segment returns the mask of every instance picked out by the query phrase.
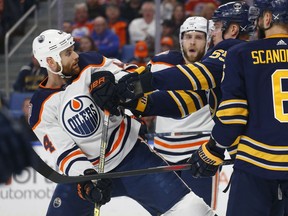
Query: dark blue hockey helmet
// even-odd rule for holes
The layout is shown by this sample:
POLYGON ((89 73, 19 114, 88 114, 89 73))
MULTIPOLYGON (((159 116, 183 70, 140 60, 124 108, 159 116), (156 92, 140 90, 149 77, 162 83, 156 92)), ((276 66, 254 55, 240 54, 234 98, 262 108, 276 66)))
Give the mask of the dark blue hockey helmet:
POLYGON ((252 23, 253 22, 263 15, 264 12, 269 11, 272 13, 272 22, 288 23, 288 0, 254 0, 254 2, 253 6, 250 7, 249 12, 249 19, 252 23))
POLYGON ((233 1, 235 2, 230 2, 219 6, 215 11, 212 17, 213 22, 221 21, 223 24, 222 31, 224 31, 228 28, 231 23, 235 23, 239 24, 240 28, 240 34, 247 33, 251 34, 254 30, 254 26, 253 23, 248 20, 249 6, 247 3, 240 1, 233 1))

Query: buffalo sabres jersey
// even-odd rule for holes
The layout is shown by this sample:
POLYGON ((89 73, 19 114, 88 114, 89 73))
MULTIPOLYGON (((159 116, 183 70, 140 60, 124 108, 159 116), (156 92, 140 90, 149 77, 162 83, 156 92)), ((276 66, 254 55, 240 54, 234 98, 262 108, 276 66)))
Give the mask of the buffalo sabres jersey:
MULTIPOLYGON (((152 83, 155 88, 163 90, 177 90, 181 89, 190 90, 208 90, 208 101, 212 118, 214 118, 217 107, 222 96, 220 86, 222 77, 224 61, 227 53, 227 50, 236 45, 245 41, 234 39, 228 39, 222 41, 210 50, 208 52, 203 58, 201 62, 196 62, 192 64, 179 64, 175 67, 171 67, 157 72, 158 73, 153 73, 153 78, 152 83)), ((236 152, 236 147, 234 146, 228 149, 229 153, 234 155, 236 152)))
POLYGON ((222 92, 223 96, 217 112, 217 121, 212 133, 213 137, 220 146, 225 147, 238 144, 236 160, 234 167, 268 179, 288 179, 288 72, 288 35, 278 34, 262 40, 253 41, 242 45, 238 45, 229 50, 225 61, 224 78, 222 84, 222 92))
MULTIPOLYGON (((157 116, 156 127, 156 133, 177 132, 191 132, 195 131, 195 135, 181 136, 159 136, 154 138, 154 148, 167 160, 174 163, 184 160, 189 158, 194 151, 199 148, 199 146, 208 140, 210 135, 209 131, 211 131, 214 124, 210 114, 208 105, 205 105, 204 107, 194 111, 192 114, 186 113, 186 117, 182 118, 169 118, 165 117, 157 116), (209 133, 200 133, 204 131, 209 133)), ((184 64, 184 59, 181 52, 175 51, 167 51, 169 52, 162 53, 152 58, 150 62, 151 68, 151 72, 157 73, 157 71, 174 66, 178 64, 184 64)), ((178 99, 180 102, 185 100, 178 99)), ((172 95, 173 91, 169 94, 172 95)), ((203 92, 206 97, 204 90, 203 92)))
MULTIPOLYGON (((44 80, 31 99, 32 106, 31 111, 30 124, 33 130, 45 148, 54 158, 61 172, 67 175, 83 175, 83 171, 89 168, 98 168, 99 156, 104 113, 95 103, 91 97, 89 91, 89 85, 91 82, 91 74, 101 71, 110 71, 118 76, 122 69, 112 59, 108 59, 97 53, 92 52, 79 54, 79 64, 81 71, 79 75, 60 88, 54 89, 44 87, 47 80, 44 80)), ((105 173, 116 167, 130 151, 134 145, 138 137, 138 132, 141 124, 135 120, 125 116, 111 116, 109 121, 108 140, 105 157, 105 173)))

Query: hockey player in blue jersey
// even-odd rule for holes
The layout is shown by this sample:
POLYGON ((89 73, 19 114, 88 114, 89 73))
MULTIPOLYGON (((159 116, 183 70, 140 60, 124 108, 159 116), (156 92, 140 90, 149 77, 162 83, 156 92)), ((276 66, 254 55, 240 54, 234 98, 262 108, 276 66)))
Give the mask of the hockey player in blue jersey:
POLYGON ((229 50, 225 59, 224 78, 221 85, 222 93, 222 99, 216 114, 217 118, 210 141, 202 146, 192 157, 191 162, 196 165, 192 171, 194 176, 213 176, 223 158, 223 151, 231 145, 238 144, 238 148, 231 183, 227 212, 227 216, 236 216, 251 215, 255 216, 284 215, 285 201, 287 210, 288 184, 288 136, 287 132, 288 126, 288 48, 288 0, 254 0, 254 4, 250 9, 250 19, 255 21, 259 36, 263 36, 266 38, 235 46, 229 50))
MULTIPOLYGON (((114 93, 115 81, 127 73, 118 60, 109 59, 95 52, 77 54, 74 50, 74 42, 71 35, 57 30, 50 29, 43 32, 33 40, 33 52, 40 65, 48 70, 48 77, 41 84, 31 99, 31 110, 30 125, 45 149, 53 157, 61 172, 67 175, 86 175, 98 172, 102 128, 104 112, 102 108, 108 106, 111 114, 108 132, 108 145, 105 152, 105 172, 109 172, 150 168, 168 164, 163 158, 157 155, 141 137, 139 133, 141 124, 137 121, 121 113, 117 108, 111 107, 114 103, 110 99, 114 93)), ((93 215, 95 203, 104 204, 110 200, 110 196, 127 196, 135 200, 153 215, 161 214, 165 216, 188 215, 192 212, 196 216, 211 216, 215 214, 211 209, 202 199, 195 195, 175 172, 127 177, 115 179, 102 179, 94 183, 90 181, 77 184, 61 184, 57 185, 47 212, 47 216, 67 215, 74 216, 93 215)))
MULTIPOLYGON (((221 97, 221 91, 220 86, 222 77, 224 61, 226 56, 227 50, 240 43, 244 43, 244 40, 248 38, 253 29, 253 25, 248 19, 248 13, 249 7, 246 2, 236 1, 221 5, 216 10, 212 18, 215 28, 212 33, 212 39, 214 46, 203 58, 201 62, 195 62, 192 64, 179 64, 175 67, 171 67, 154 73, 150 73, 147 67, 144 73, 142 73, 138 76, 132 73, 123 77, 119 82, 118 87, 118 94, 122 97, 122 101, 126 101, 127 99, 133 99, 143 95, 143 92, 148 92, 155 89, 164 90, 209 90, 209 104, 212 117, 213 119, 221 97), (140 82, 140 91, 130 92, 130 85, 139 86, 140 82)), ((169 116, 164 111, 151 109, 151 107, 162 107, 165 102, 161 96, 161 92, 139 99, 138 106, 133 110, 138 111, 144 115, 152 113, 162 116, 169 116)), ((229 148, 229 152, 233 157, 236 152, 236 146, 229 148)), ((169 117, 183 117, 183 113, 179 113, 179 112, 169 117)), ((188 113, 194 112, 194 110, 187 110, 188 113)), ((127 105, 123 104, 124 108, 127 105)))

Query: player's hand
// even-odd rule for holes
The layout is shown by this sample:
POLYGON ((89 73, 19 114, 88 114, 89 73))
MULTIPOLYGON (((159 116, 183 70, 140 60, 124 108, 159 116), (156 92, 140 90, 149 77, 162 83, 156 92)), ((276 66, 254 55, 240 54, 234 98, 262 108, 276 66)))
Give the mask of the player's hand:
POLYGON ((210 140, 202 145, 200 147, 196 152, 194 152, 188 161, 188 163, 192 164, 191 173, 192 171, 192 176, 196 178, 199 177, 210 177, 215 175, 218 170, 219 167, 222 163, 224 159, 224 149, 221 149, 217 147, 215 142, 211 137, 210 140))
POLYGON ((150 68, 148 67, 141 66, 135 70, 135 72, 130 73, 124 76, 118 81, 117 88, 117 93, 120 99, 123 103, 142 97, 144 93, 149 92, 155 90, 153 86, 152 85, 152 73, 150 72, 150 68))
POLYGON ((11 178, 12 174, 20 174, 23 169, 31 165, 31 155, 33 150, 31 145, 20 132, 13 128, 11 121, 9 121, 3 113, 0 113, 0 171, 0 183, 5 183, 11 178))
MULTIPOLYGON (((112 185, 112 181, 109 179, 100 179, 95 183, 91 181, 83 182, 78 183, 77 186, 78 195, 83 199, 88 201, 102 205, 103 205, 110 201, 111 197, 112 185)), ((92 169, 88 169, 84 171, 84 175, 89 175, 96 174, 98 173, 94 170, 92 169)))
POLYGON ((120 113, 118 107, 120 102, 119 98, 116 93, 115 82, 115 78, 113 74, 111 72, 107 71, 98 71, 100 72, 93 73, 91 76, 91 83, 89 87, 90 91, 91 94, 96 104, 103 110, 107 110, 113 115, 120 115, 120 113))

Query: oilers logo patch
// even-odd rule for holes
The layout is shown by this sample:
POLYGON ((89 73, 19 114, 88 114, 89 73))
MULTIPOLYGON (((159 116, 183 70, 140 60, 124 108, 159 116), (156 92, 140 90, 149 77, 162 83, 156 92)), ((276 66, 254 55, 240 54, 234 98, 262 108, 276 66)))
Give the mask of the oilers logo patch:
POLYGON ((91 98, 87 96, 78 96, 68 102, 65 106, 63 110, 62 117, 62 121, 65 128, 69 133, 75 136, 80 137, 88 137, 96 132, 99 127, 101 119, 100 118, 100 114, 98 109, 95 105, 91 98))

